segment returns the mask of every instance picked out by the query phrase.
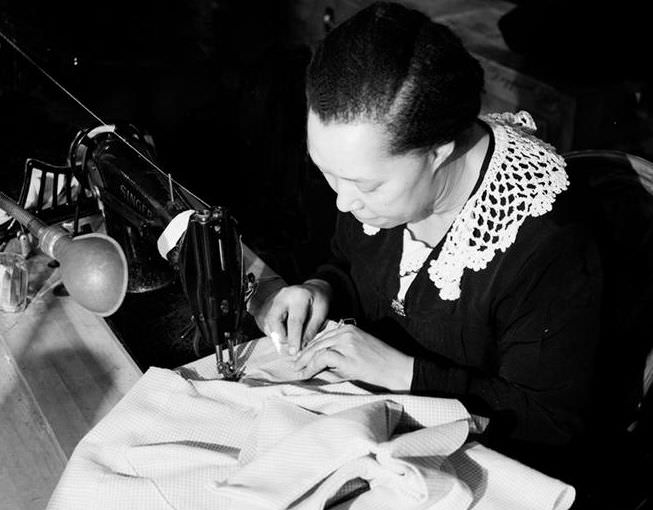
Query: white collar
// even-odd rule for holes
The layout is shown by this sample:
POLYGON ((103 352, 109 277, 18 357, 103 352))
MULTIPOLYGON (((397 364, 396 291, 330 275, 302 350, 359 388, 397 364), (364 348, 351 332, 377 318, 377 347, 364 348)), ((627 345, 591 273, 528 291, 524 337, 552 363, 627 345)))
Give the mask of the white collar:
MULTIPOLYGON (((528 216, 537 217, 551 210, 557 195, 566 189, 569 183, 564 160, 552 146, 533 136, 536 126, 529 113, 522 111, 515 113, 490 114, 480 117, 491 127, 494 137, 494 150, 482 182, 475 193, 468 199, 449 230, 441 251, 436 260, 431 261, 428 271, 429 277, 440 291, 440 297, 444 300, 456 300, 460 295, 460 283, 464 269, 477 271, 485 268, 493 258, 497 250, 504 251, 513 244, 518 230, 528 216)), ((363 224, 363 230, 368 235, 375 235, 380 229, 363 224)), ((410 265, 410 259, 403 263, 410 265)))
POLYGON ((564 159, 556 153, 554 148, 532 135, 535 125, 530 115, 524 111, 517 113, 492 114, 481 117, 493 131, 495 144, 493 153, 483 180, 474 195, 470 197, 452 224, 437 259, 432 261, 428 270, 429 276, 439 290, 440 297, 445 300, 456 300, 460 295, 460 281, 465 268, 477 271, 485 268, 498 250, 504 251, 513 244, 518 230, 528 216, 540 216, 551 210, 557 195, 569 186, 564 159))

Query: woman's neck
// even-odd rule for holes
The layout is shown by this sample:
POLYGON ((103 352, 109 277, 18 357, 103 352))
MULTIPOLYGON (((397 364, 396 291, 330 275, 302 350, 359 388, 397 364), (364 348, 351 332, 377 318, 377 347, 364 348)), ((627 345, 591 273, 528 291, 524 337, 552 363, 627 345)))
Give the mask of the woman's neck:
POLYGON ((455 149, 450 157, 438 170, 434 176, 434 184, 435 194, 432 215, 445 215, 460 209, 469 197, 478 179, 487 148, 488 135, 481 126, 475 124, 456 141, 455 149))
POLYGON ((447 161, 439 168, 434 176, 434 183, 435 195, 432 212, 429 216, 417 222, 408 224, 409 229, 415 238, 433 246, 439 242, 451 225, 471 194, 478 180, 488 147, 489 136, 482 126, 475 124, 456 143, 454 151, 447 161))

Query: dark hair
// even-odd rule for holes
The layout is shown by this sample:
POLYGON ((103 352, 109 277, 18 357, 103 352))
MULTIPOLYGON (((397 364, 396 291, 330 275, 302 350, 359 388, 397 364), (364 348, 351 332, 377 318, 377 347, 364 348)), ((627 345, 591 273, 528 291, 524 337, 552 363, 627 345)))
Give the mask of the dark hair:
POLYGON ((401 154, 413 150, 431 149, 434 145, 449 142, 472 124, 479 114, 484 74, 479 63, 463 46, 460 40, 448 27, 434 22, 420 12, 390 2, 377 2, 359 12, 335 28, 317 47, 308 68, 306 90, 308 106, 324 122, 349 122, 360 120, 379 122, 385 125, 390 137, 390 153, 401 154))

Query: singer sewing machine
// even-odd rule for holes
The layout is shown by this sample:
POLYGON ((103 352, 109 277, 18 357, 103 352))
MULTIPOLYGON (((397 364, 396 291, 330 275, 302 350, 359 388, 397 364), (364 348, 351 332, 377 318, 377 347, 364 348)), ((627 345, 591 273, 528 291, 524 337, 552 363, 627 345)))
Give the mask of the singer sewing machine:
MULTIPOLYGON (((231 355, 234 345, 242 340, 243 319, 246 315, 246 300, 256 286, 255 276, 246 273, 246 259, 255 257, 241 242, 239 225, 227 208, 205 202, 159 167, 152 139, 131 125, 115 125, 105 122, 57 80, 57 73, 51 73, 19 45, 12 35, 15 27, 10 24, 0 30, 4 56, 36 69, 40 78, 50 82, 45 89, 62 92, 75 103, 74 109, 87 112, 95 121, 96 127, 81 129, 73 139, 64 166, 28 158, 18 205, 28 208, 39 220, 48 225, 65 225, 73 237, 99 228, 118 243, 127 260, 128 274, 126 291, 128 296, 145 295, 180 285, 190 310, 189 324, 183 334, 190 337, 197 357, 204 355, 208 345, 216 351, 219 372, 226 378, 237 378, 239 373, 231 355), (183 225, 183 233, 162 253, 159 241, 167 226, 184 211, 192 211, 183 225), (84 215, 101 217, 101 225, 84 221, 84 215)), ((14 223, 12 227, 0 226, 0 243, 15 234, 20 238, 24 251, 29 251, 27 231, 14 223)), ((78 126, 89 125, 85 122, 73 123, 78 126)))
POLYGON ((194 330, 194 342, 204 341, 215 348, 218 373, 227 379, 238 379, 242 371, 236 362, 233 346, 243 340, 241 325, 247 299, 256 285, 254 275, 245 273, 244 249, 237 223, 225 207, 211 207, 165 173, 156 165, 153 143, 133 126, 106 125, 80 131, 71 144, 66 166, 56 166, 32 160, 26 165, 24 185, 20 200, 22 206, 26 206, 35 181, 39 183, 35 202, 31 208, 35 216, 46 216, 65 206, 72 214, 72 231, 78 234, 80 211, 96 208, 104 219, 103 227, 107 234, 118 242, 125 254, 128 268, 127 292, 141 294, 158 290, 179 279, 192 313, 190 329, 194 330), (164 231, 179 214, 183 217, 176 228, 178 234, 171 240, 164 237, 164 231))

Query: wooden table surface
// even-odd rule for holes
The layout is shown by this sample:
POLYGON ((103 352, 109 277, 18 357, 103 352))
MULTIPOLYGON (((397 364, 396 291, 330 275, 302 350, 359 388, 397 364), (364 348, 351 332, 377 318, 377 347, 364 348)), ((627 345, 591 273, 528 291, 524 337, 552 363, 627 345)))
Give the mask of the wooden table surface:
POLYGON ((84 309, 69 297, 58 297, 48 288, 53 281, 44 277, 48 260, 41 255, 29 259, 31 300, 23 313, 0 313, 0 510, 35 510, 44 508, 75 446, 94 424, 98 422, 138 380, 142 373, 102 318, 84 309))
MULTIPOLYGON (((69 457, 80 440, 132 387, 143 374, 102 317, 89 312, 67 296, 62 297, 53 292, 59 277, 47 265, 50 259, 41 254, 28 258, 30 299, 24 312, 16 313, 0 313, 0 510, 44 510, 69 457)), ((264 282, 278 280, 278 275, 245 246, 246 269, 264 282)), ((204 363, 215 363, 212 357, 204 363)))

